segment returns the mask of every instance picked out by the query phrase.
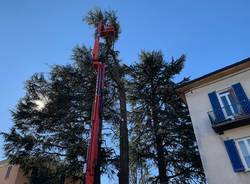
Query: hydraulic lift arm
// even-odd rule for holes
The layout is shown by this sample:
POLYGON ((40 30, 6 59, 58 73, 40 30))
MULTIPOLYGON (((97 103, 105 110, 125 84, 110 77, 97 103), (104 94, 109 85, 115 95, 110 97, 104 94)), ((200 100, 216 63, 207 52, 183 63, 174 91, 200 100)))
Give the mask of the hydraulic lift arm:
POLYGON ((86 180, 85 183, 88 184, 95 184, 96 182, 95 178, 99 157, 99 152, 101 135, 102 115, 102 101, 104 88, 105 74, 105 63, 103 63, 100 59, 100 39, 109 37, 112 40, 113 37, 115 32, 114 27, 106 23, 102 22, 100 22, 96 30, 94 46, 93 53, 93 65, 97 73, 96 84, 95 95, 92 112, 91 119, 91 136, 88 149, 87 162, 86 176, 86 180))

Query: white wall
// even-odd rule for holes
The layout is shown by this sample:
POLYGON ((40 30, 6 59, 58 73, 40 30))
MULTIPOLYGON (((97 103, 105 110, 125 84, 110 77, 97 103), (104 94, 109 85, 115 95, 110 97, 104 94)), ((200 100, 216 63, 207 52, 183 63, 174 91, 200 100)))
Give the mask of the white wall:
POLYGON ((250 126, 238 128, 234 130, 229 130, 224 133, 224 135, 219 135, 212 129, 210 121, 208 117, 207 112, 212 110, 212 108, 207 94, 213 91, 221 90, 229 87, 236 83, 240 82, 248 97, 250 98, 250 69, 246 69, 246 70, 236 74, 226 77, 214 82, 192 90, 192 91, 185 94, 193 125, 194 130, 198 144, 199 149, 201 156, 202 162, 206 175, 209 184, 250 184, 250 173, 246 172, 242 173, 235 173, 233 169, 224 145, 224 139, 231 138, 240 137, 242 132, 242 137, 250 136, 250 126))

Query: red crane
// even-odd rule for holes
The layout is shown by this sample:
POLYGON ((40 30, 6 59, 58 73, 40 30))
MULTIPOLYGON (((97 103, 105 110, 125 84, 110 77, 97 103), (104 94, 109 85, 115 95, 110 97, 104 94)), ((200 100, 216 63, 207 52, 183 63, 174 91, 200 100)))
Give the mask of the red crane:
POLYGON ((102 100, 104 88, 105 74, 105 63, 103 63, 100 59, 100 39, 103 38, 108 39, 112 41, 115 33, 114 27, 107 23, 101 22, 100 22, 97 27, 95 35, 95 39, 93 53, 93 65, 97 73, 96 84, 95 95, 92 112, 91 119, 91 138, 89 143, 87 159, 86 179, 85 183, 88 184, 95 184, 95 179, 97 166, 99 158, 99 151, 101 134, 102 114, 102 100))

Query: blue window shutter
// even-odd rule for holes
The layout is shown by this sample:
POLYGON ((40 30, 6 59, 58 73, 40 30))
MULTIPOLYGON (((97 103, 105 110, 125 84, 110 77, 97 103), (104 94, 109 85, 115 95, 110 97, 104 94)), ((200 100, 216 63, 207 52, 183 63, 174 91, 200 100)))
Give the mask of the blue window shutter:
POLYGON ((208 94, 213 110, 216 120, 216 122, 219 122, 225 120, 225 117, 219 102, 216 92, 213 92, 208 94))
POLYGON ((250 103, 248 98, 245 92, 240 83, 238 83, 233 85, 232 84, 232 88, 233 88, 236 95, 242 107, 242 108, 245 113, 250 113, 250 103))
POLYGON ((244 171, 244 167, 242 163, 237 149, 235 143, 233 139, 228 140, 224 141, 225 146, 229 157, 232 165, 235 172, 240 172, 244 171))

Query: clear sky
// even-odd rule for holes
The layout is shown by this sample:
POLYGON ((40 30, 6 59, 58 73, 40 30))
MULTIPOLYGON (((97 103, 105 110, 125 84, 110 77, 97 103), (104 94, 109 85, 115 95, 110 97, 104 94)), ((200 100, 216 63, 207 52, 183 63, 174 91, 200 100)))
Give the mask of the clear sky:
MULTIPOLYGON (((141 50, 162 50, 167 60, 172 56, 177 57, 184 53, 187 57, 186 66, 180 77, 191 76, 192 79, 250 56, 250 13, 249 15, 250 4, 250 0, 207 0, 207 1, 195 0, 100 0, 0 0, 0 81, 1 85, 0 92, 0 131, 8 131, 12 124, 9 110, 14 108, 18 99, 24 95, 24 81, 28 79, 34 72, 47 72, 52 64, 62 64, 71 63, 70 59, 73 48, 78 44, 85 44, 88 46, 93 46, 93 30, 81 21, 83 17, 91 8, 97 7, 116 10, 122 27, 122 33, 116 47, 121 53, 122 60, 126 63, 132 63, 138 59, 138 55, 141 50)), ((1 150, 0 152, 0 159, 4 157, 1 150)), ((1 137, 0 144, 3 144, 1 137)))

